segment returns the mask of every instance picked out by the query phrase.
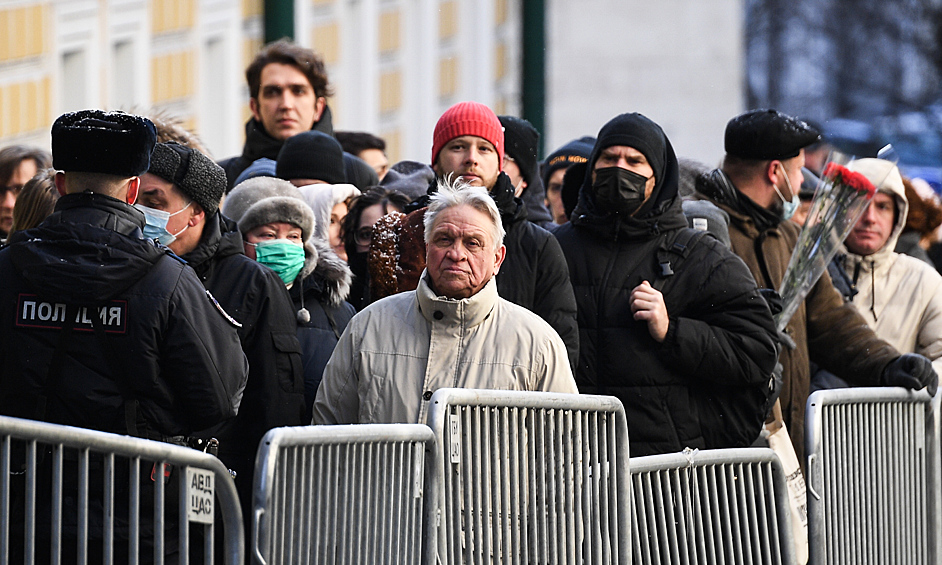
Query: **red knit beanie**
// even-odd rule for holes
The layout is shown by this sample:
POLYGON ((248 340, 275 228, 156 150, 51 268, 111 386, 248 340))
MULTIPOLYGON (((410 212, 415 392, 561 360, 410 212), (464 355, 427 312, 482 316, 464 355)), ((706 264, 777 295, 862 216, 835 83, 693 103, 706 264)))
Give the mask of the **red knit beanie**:
POLYGON ((495 146, 498 154, 499 170, 501 170, 504 152, 504 137, 503 128, 495 113, 484 104, 470 101, 457 103, 444 112, 435 126, 433 137, 432 158, 431 163, 434 165, 440 152, 444 145, 454 138, 467 135, 480 137, 488 141, 495 146))

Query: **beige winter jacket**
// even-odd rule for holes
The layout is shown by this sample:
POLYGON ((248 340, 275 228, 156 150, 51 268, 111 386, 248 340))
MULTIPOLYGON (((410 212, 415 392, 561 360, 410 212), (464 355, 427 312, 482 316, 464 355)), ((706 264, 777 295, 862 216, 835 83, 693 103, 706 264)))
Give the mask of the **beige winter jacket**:
POLYGON ((451 387, 577 393, 564 344, 556 332, 538 316, 499 297, 494 278, 476 295, 466 299, 456 300, 435 296, 426 281, 424 272, 417 289, 385 298, 369 306, 352 319, 340 339, 327 366, 314 403, 314 424, 359 423, 425 423, 431 393, 440 388, 451 387))
MULTIPOLYGON (((868 256, 856 255, 843 248, 846 255, 841 264, 857 291, 851 301, 877 335, 904 353, 911 352, 923 355, 931 360, 937 373, 942 374, 942 276, 925 262, 893 251, 906 222, 908 204, 899 171, 895 168, 877 189, 895 196, 898 212, 892 234, 880 250, 868 256)), ((868 164, 874 159, 862 159, 854 163, 867 176, 868 164)))

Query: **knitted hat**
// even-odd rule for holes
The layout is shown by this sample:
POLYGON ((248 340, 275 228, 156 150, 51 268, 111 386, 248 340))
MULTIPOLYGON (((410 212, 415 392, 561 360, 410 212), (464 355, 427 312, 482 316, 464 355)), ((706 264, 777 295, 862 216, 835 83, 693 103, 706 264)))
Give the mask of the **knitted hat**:
POLYGON ((596 140, 593 136, 585 136, 571 141, 559 148, 548 156, 541 165, 543 183, 544 187, 548 187, 549 183, 549 179, 556 170, 567 168, 575 164, 587 162, 596 140))
POLYGON ((295 225, 301 228, 303 241, 307 242, 313 233, 315 222, 313 213, 299 190, 287 181, 270 177, 257 177, 243 182, 233 188, 225 200, 222 211, 224 215, 235 221, 243 235, 256 227, 275 222, 283 222, 295 225))
POLYGON ((216 212, 225 189, 227 181, 225 171, 217 164, 200 152, 175 142, 156 143, 148 172, 176 185, 184 193, 203 208, 208 216, 216 212))
POLYGON ((520 170, 522 178, 526 182, 528 187, 533 185, 538 174, 537 167, 537 157, 540 133, 527 120, 511 116, 497 116, 504 129, 505 153, 515 161, 520 170))
POLYGON ((276 162, 271 159, 262 157, 256 160, 237 176, 233 186, 237 185, 246 180, 261 176, 272 177, 276 177, 276 162))
POLYGON ((783 160, 796 157, 801 149, 819 140, 821 134, 805 122, 772 109, 751 110, 734 118, 728 122, 725 133, 725 153, 745 159, 766 160, 783 160))
POLYGON ((488 141, 495 146, 501 162, 504 151, 504 134, 502 125, 492 110, 485 105, 477 102, 466 101, 457 103, 444 112, 436 124, 433 135, 432 159, 430 163, 434 165, 441 150, 447 142, 455 138, 467 135, 480 137, 488 141))
POLYGON ((103 173, 123 177, 137 176, 148 170, 152 151, 156 142, 156 130, 154 124, 146 118, 121 112, 106 112, 99 110, 84 110, 63 114, 54 122, 51 132, 52 138, 53 168, 67 172, 103 173))
POLYGON ((379 184, 384 187, 401 192, 413 200, 417 199, 427 194, 429 184, 436 176, 434 172, 428 165, 414 161, 402 161, 392 166, 379 184))
POLYGON ((300 179, 317 179, 329 184, 340 184, 346 182, 342 148, 337 140, 330 136, 319 131, 311 130, 293 136, 285 140, 277 158, 276 173, 277 177, 285 180, 300 179))

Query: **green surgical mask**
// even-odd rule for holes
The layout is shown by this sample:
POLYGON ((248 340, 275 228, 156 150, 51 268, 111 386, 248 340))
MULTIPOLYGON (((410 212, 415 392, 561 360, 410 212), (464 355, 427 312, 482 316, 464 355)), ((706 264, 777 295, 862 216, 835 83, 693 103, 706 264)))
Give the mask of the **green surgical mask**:
POLYGON ((291 284, 296 279, 304 264, 305 258, 305 252, 303 247, 286 239, 279 239, 260 242, 255 244, 257 261, 276 272, 286 285, 291 284))

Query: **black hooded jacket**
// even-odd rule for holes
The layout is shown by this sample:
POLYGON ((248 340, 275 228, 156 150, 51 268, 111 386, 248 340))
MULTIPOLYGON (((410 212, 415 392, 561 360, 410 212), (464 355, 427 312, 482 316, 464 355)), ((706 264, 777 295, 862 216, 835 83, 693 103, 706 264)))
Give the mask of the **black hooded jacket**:
POLYGON ((235 327, 204 289, 194 272, 165 248, 142 238, 143 214, 126 203, 101 194, 83 193, 62 196, 53 214, 37 228, 18 233, 0 254, 0 413, 117 433, 129 433, 154 439, 189 434, 237 415, 248 370, 235 327), (127 406, 139 405, 136 422, 128 414, 127 406))
MULTIPOLYGON (((232 189, 235 181, 242 172, 258 159, 265 158, 276 160, 284 142, 274 138, 266 132, 262 124, 254 118, 250 118, 245 126, 245 141, 241 155, 221 160, 217 163, 225 170, 227 178, 227 192, 232 189)), ((325 107, 320 119, 315 123, 311 129, 333 136, 332 115, 329 105, 325 107)))
MULTIPOLYGON (((580 354, 575 378, 582 393, 615 395, 623 401, 628 417, 632 456, 681 451, 685 448, 729 448, 729 429, 715 435, 713 427, 735 426, 711 398, 723 396, 728 387, 767 384, 776 360, 773 319, 766 303, 759 294, 751 274, 741 260, 716 239, 705 235, 692 245, 682 264, 666 254, 679 267, 670 276, 661 276, 665 252, 687 226, 677 191, 677 162, 669 142, 657 125, 638 114, 627 114, 614 119, 603 128, 589 162, 581 165, 586 175, 572 219, 555 232, 568 261, 579 312, 580 354), (598 205, 589 167, 597 161, 602 149, 615 145, 631 146, 645 154, 654 171, 656 183, 651 194, 634 216, 623 217, 598 205), (634 320, 629 301, 632 290, 645 280, 661 290, 670 320, 666 338, 660 344, 649 334, 647 322, 634 320)), ((756 414, 749 430, 741 430, 742 444, 757 438, 765 414, 756 414)))

